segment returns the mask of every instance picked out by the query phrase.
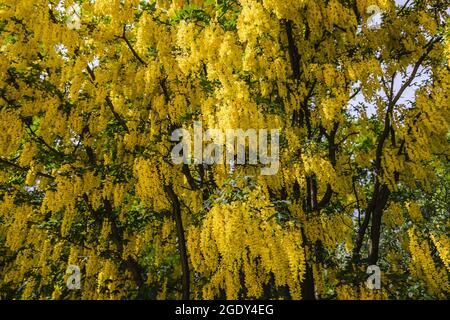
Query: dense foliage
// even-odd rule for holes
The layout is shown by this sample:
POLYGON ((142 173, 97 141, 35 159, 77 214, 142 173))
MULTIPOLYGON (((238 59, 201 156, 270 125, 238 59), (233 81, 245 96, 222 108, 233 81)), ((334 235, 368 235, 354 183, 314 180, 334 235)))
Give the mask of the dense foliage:
POLYGON ((180 299, 244 298, 321 299, 444 299, 450 297, 450 209, 449 123, 450 53, 448 0, 409 1, 375 0, 209 0, 205 1, 71 0, 0 0, 0 299, 180 299), (191 130, 195 120, 210 128, 280 129, 280 167, 277 175, 260 175, 260 165, 173 164, 171 134, 176 127, 191 130), (68 265, 80 266, 82 277, 81 291, 66 288, 68 265), (367 266, 378 265, 382 274, 380 290, 366 288, 367 266), (381 9, 378 26, 367 25, 372 18, 371 5, 381 9))

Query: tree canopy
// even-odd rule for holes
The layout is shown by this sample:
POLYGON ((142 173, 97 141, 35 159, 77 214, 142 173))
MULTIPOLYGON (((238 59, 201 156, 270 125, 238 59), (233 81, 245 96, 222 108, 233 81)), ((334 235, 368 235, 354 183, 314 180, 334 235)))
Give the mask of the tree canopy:
POLYGON ((444 299, 450 297, 450 202, 449 127, 450 49, 448 0, 408 1, 376 0, 151 0, 0 0, 0 299, 364 299, 444 299), (260 175, 261 164, 175 164, 171 158, 171 133, 178 128, 192 129, 197 120, 207 128, 280 129, 280 166, 276 175, 260 175), (366 288, 367 266, 378 265, 381 271, 381 290, 366 288), (66 271, 69 265, 80 266, 81 290, 68 290, 66 271), (375 20, 371 5, 379 9, 378 25, 370 25, 375 20))

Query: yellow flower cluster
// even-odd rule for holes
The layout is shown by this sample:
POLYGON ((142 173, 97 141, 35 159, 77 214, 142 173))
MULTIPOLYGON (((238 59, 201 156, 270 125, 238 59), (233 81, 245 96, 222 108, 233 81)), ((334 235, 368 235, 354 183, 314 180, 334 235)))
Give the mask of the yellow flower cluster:
POLYGON ((0 108, 0 132, 3 132, 0 136, 0 156, 9 157, 12 153, 16 152, 19 146, 24 133, 23 127, 19 115, 16 111, 0 108))
POLYGON ((348 242, 348 249, 351 250, 351 243, 352 221, 350 217, 344 214, 340 214, 332 216, 328 216, 324 213, 321 213, 316 216, 309 218, 305 221, 305 236, 313 242, 320 241, 326 248, 333 249, 341 243, 348 242))
POLYGON ((411 257, 410 269, 413 276, 423 280, 426 285, 427 292, 432 295, 436 295, 442 298, 449 294, 450 290, 450 281, 449 283, 447 272, 445 268, 439 268, 433 260, 429 244, 426 239, 422 240, 419 238, 418 233, 415 227, 413 227, 408 230, 409 240, 409 246, 411 257))
POLYGON ((407 202, 406 205, 406 207, 408 210, 409 215, 412 220, 412 221, 417 222, 421 221, 423 218, 420 207, 416 202, 407 202))
POLYGON ((265 194, 258 188, 250 192, 246 201, 238 201, 213 207, 208 213, 201 228, 194 227, 189 230, 188 244, 191 254, 191 262, 195 270, 200 273, 211 276, 211 281, 203 288, 203 298, 214 298, 218 294, 220 289, 224 289, 228 299, 238 299, 241 287, 239 272, 243 272, 248 297, 259 298, 263 293, 263 286, 270 280, 269 274, 273 275, 276 286, 288 285, 293 298, 301 298, 300 286, 305 270, 305 260, 300 231, 295 225, 289 224, 282 226, 277 223, 275 218, 276 212, 265 194))
POLYGON ((398 203, 392 202, 383 213, 383 221, 386 225, 387 227, 392 228, 401 227, 405 222, 405 220, 403 214, 403 209, 398 203))
POLYGON ((369 289, 363 284, 359 286, 354 286, 345 284, 339 286, 336 288, 337 298, 340 300, 384 300, 388 299, 388 293, 385 289, 377 290, 373 290, 369 289))
POLYGON ((444 235, 442 235, 438 236, 433 234, 429 236, 432 240, 435 246, 444 265, 449 273, 450 273, 450 240, 448 236, 444 235))

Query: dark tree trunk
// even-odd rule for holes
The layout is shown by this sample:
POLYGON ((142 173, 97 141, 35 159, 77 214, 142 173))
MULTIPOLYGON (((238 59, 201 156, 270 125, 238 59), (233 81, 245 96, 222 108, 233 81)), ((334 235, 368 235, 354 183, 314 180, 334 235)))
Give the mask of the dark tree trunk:
POLYGON ((182 300, 189 300, 190 296, 190 274, 188 260, 188 256, 187 252, 185 236, 181 213, 181 208, 179 200, 177 196, 173 190, 172 186, 165 186, 165 190, 168 195, 172 205, 173 210, 173 214, 176 224, 177 231, 178 245, 180 253, 181 264, 182 270, 182 300))

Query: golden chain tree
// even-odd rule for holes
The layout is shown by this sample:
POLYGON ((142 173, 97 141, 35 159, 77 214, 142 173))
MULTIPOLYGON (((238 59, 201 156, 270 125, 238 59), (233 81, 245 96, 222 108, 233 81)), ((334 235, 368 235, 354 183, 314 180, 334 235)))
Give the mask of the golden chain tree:
POLYGON ((450 294, 449 181, 450 49, 448 1, 336 0, 209 0, 205 1, 71 0, 0 0, 0 299, 113 299, 158 298, 211 299, 270 298, 297 299, 448 298, 450 294), (260 175, 259 165, 175 164, 171 158, 171 133, 178 128, 192 129, 197 120, 207 128, 280 129, 280 167, 277 175, 260 175), (367 266, 378 265, 382 273, 381 290, 369 290, 365 283, 367 266), (70 265, 79 266, 82 277, 81 290, 68 290, 66 269, 70 265), (373 6, 382 12, 378 27, 370 26, 373 6))

